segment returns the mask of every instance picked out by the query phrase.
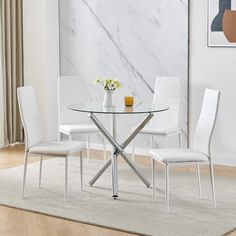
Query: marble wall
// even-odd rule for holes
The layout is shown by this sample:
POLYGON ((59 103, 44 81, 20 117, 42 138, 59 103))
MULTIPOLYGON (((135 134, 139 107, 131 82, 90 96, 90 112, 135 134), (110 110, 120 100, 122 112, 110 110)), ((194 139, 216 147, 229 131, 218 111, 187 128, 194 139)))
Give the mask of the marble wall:
MULTIPOLYGON (((79 75, 81 82, 81 88, 87 91, 88 97, 81 97, 81 100, 94 101, 102 101, 103 95, 102 89, 95 85, 94 81, 97 76, 103 77, 110 76, 119 79, 122 84, 122 88, 115 93, 117 103, 123 103, 123 95, 133 95, 136 102, 153 100, 152 99, 156 76, 179 76, 182 80, 181 117, 181 127, 185 135, 187 134, 187 94, 188 80, 187 76, 188 72, 188 0, 93 0, 59 0, 60 14, 60 47, 61 75, 79 75)), ((138 123, 141 120, 142 116, 134 116, 130 117, 122 117, 118 119, 119 125, 119 137, 127 135, 131 127, 138 123)), ((138 142, 140 147, 147 147, 149 144, 149 139, 139 137, 138 142)))

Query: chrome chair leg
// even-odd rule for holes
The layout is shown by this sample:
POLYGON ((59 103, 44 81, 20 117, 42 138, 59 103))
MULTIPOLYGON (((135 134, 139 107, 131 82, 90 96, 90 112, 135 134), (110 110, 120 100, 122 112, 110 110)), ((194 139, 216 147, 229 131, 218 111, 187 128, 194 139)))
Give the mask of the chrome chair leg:
POLYGON ((210 174, 211 182, 212 191, 213 205, 215 209, 216 207, 216 203, 215 190, 214 177, 213 164, 211 163, 209 163, 210 174))
POLYGON ((156 163, 154 159, 152 159, 152 180, 153 194, 153 199, 155 202, 156 198, 156 180, 155 165, 156 163))
POLYGON ((62 133, 60 132, 58 132, 58 141, 61 141, 62 139, 62 133))
POLYGON ((89 161, 90 157, 90 136, 91 135, 87 134, 87 161, 89 161))
POLYGON ((21 197, 24 198, 25 185, 26 181, 27 166, 28 158, 28 152, 25 152, 24 163, 24 170, 23 179, 22 192, 21 197))
POLYGON ((67 198, 67 190, 68 186, 67 188, 68 182, 68 156, 66 156, 65 159, 65 183, 64 196, 64 200, 68 199, 67 198))
POLYGON ((39 188, 41 188, 41 184, 42 170, 42 166, 43 158, 44 157, 40 156, 40 162, 39 175, 39 188))
POLYGON ((81 150, 80 155, 80 173, 81 187, 81 192, 83 189, 83 155, 81 150))
POLYGON ((69 134, 69 141, 71 142, 73 138, 71 134, 69 134))
POLYGON ((168 148, 168 135, 163 135, 163 144, 164 148, 168 148))
POLYGON ((178 135, 179 141, 179 148, 182 148, 183 147, 182 140, 182 136, 181 131, 178 135))
POLYGON ((200 171, 200 167, 198 162, 196 165, 196 170, 197 184, 199 197, 201 200, 202 195, 201 190, 201 184, 200 171))
POLYGON ((166 207, 168 213, 169 211, 169 166, 170 165, 166 164, 165 169, 165 177, 166 181, 165 188, 165 195, 166 207))

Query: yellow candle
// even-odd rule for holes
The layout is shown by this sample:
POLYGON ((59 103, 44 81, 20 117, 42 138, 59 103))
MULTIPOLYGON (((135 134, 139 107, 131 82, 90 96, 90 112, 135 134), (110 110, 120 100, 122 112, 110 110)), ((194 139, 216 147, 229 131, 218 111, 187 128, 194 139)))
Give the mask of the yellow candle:
POLYGON ((125 96, 124 99, 125 106, 133 106, 134 100, 135 99, 131 96, 125 96))

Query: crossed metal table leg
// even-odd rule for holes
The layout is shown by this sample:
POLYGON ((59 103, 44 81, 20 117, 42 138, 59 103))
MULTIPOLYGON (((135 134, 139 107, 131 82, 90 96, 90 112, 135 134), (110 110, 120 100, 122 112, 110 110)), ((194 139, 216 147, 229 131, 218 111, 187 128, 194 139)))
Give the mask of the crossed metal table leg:
POLYGON ((122 144, 119 144, 116 140, 116 114, 112 114, 112 120, 111 125, 112 135, 107 131, 98 119, 94 114, 95 113, 91 113, 89 116, 90 118, 111 144, 113 147, 113 152, 111 157, 98 172, 91 180, 89 183, 91 187, 96 181, 111 164, 112 166, 112 187, 113 197, 116 198, 118 197, 118 180, 117 159, 118 155, 122 155, 121 156, 129 165, 148 188, 150 186, 150 182, 147 179, 136 166, 132 160, 127 155, 124 150, 140 131, 150 120, 153 116, 151 112, 138 126, 128 137, 122 144))

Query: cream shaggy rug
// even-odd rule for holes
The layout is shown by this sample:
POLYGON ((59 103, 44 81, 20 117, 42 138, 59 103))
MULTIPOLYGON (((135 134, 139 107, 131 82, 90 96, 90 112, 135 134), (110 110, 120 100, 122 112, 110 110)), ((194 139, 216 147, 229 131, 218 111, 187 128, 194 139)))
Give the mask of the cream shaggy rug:
MULTIPOLYGON (((102 164, 102 162, 92 160, 88 163, 84 162, 84 191, 80 193, 79 165, 79 160, 75 159, 71 162, 71 167, 69 172, 68 195, 68 201, 65 202, 63 197, 64 185, 64 166, 58 163, 58 159, 51 159, 43 162, 42 189, 38 189, 38 181, 39 163, 30 164, 28 168, 25 199, 20 198, 23 170, 22 166, 12 168, 0 171, 0 204, 61 217, 87 223, 140 234, 145 235, 172 236, 193 236, 198 235, 205 236, 217 236, 223 234, 236 226, 236 179, 219 177, 215 178, 216 186, 217 210, 213 209, 211 200, 210 183, 208 176, 202 176, 202 185, 203 199, 198 199, 195 175, 190 173, 172 173, 170 167, 170 213, 166 213, 164 199, 164 173, 158 173, 158 198, 156 202, 152 202, 152 190, 145 187, 128 166, 122 163, 119 167, 119 198, 115 201, 111 196, 111 174, 110 169, 106 171, 93 187, 89 187, 87 183, 96 172, 102 164)), ((150 168, 142 168, 145 175, 150 178, 151 173, 150 168)))

